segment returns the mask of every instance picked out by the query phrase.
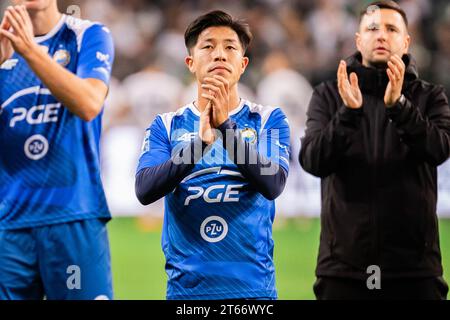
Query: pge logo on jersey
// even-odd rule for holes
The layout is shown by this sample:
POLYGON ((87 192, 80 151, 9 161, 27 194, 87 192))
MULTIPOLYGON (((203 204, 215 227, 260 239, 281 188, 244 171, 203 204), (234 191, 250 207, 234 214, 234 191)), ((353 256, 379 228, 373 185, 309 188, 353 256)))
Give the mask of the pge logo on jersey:
POLYGON ((202 238, 206 241, 211 243, 215 243, 220 241, 224 239, 228 232, 228 225, 224 219, 218 216, 210 216, 203 221, 200 228, 200 233, 202 238))

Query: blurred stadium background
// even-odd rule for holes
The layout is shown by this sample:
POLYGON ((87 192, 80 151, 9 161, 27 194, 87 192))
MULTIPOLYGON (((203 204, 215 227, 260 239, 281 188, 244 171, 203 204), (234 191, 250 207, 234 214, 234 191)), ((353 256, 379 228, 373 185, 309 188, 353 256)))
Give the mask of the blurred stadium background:
MULTIPOLYGON (((241 96, 262 104, 280 105, 290 118, 292 141, 292 154, 290 175, 283 195, 277 199, 277 214, 274 229, 277 284, 280 299, 314 299, 312 289, 319 236, 320 189, 319 180, 305 173, 298 164, 297 157, 304 128, 306 110, 313 87, 321 81, 335 77, 338 60, 355 52, 354 33, 357 28, 357 16, 361 8, 370 1, 346 0, 247 0, 243 1, 105 0, 58 0, 60 10, 86 19, 103 22, 111 30, 115 41, 116 55, 110 92, 105 110, 102 149, 103 180, 113 218, 109 225, 115 290, 116 299, 165 299, 164 259, 160 245, 163 205, 161 201, 146 207, 140 206, 134 195, 134 173, 145 129, 159 112, 173 111, 195 99, 196 89, 193 79, 184 66, 185 51, 183 36, 186 27, 195 17, 212 9, 223 9, 235 16, 247 20, 255 36, 248 53, 250 64, 239 88, 241 96)), ((417 60, 421 77, 429 81, 442 84, 450 94, 450 3, 446 0, 403 0, 398 1, 407 13, 412 39, 411 52, 417 60)), ((450 274, 450 162, 439 167, 439 199, 438 208, 445 275, 450 274)), ((9 1, 1 0, 0 9, 4 9, 9 1)))

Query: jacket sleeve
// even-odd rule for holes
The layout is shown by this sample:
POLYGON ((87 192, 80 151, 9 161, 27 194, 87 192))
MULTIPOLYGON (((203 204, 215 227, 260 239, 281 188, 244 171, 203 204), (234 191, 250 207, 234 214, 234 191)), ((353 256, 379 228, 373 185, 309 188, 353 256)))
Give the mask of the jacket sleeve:
POLYGON ((362 108, 358 109, 351 109, 342 104, 337 112, 332 112, 331 102, 326 100, 320 91, 324 89, 324 85, 315 88, 309 106, 307 114, 307 125, 305 135, 302 139, 302 145, 299 157, 300 163, 304 170, 318 177, 326 177, 335 171, 339 160, 350 145, 349 137, 357 131, 360 125, 362 114, 362 108))
POLYGON ((401 139, 404 143, 408 145, 415 154, 431 165, 436 166, 440 165, 448 159, 450 154, 450 110, 447 97, 442 86, 435 86, 430 94, 426 108, 426 113, 424 116, 416 105, 415 107, 410 100, 406 99, 406 103, 402 106, 398 103, 392 107, 386 109, 388 117, 394 122, 401 139))
POLYGON ((172 151, 166 131, 161 119, 158 116, 149 129, 147 129, 143 147, 143 152, 139 160, 135 183, 135 192, 138 199, 142 204, 146 205, 154 202, 163 197, 173 190, 190 171, 201 157, 203 150, 206 146, 199 137, 186 144, 182 145, 172 151))
POLYGON ((251 186, 269 200, 273 200, 281 194, 285 186, 289 169, 289 128, 286 116, 282 113, 280 109, 276 109, 270 116, 265 126, 258 138, 258 143, 254 143, 242 136, 241 130, 238 130, 236 124, 230 118, 226 121, 218 128, 222 135, 224 147, 227 151, 230 158, 237 166, 242 175, 248 180, 251 186))

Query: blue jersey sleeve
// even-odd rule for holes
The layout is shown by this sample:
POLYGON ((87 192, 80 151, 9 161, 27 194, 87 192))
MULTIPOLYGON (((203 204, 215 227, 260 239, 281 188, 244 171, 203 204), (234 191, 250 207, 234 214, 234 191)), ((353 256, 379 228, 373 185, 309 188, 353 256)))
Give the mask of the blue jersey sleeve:
POLYGON ((286 116, 281 109, 277 108, 272 113, 266 123, 260 135, 260 140, 258 148, 259 152, 264 155, 272 161, 278 164, 288 172, 289 172, 289 163, 290 141, 290 133, 289 124, 286 116))
POLYGON ((161 198, 173 190, 190 171, 201 156, 202 152, 196 153, 196 144, 200 147, 203 152, 206 147, 199 137, 198 137, 182 147, 174 150, 173 155, 167 133, 161 118, 158 116, 146 133, 143 145, 143 152, 139 160, 136 176, 135 185, 135 190, 138 200, 143 204, 149 204, 161 198), (187 153, 189 161, 186 163, 182 160, 187 153))
POLYGON ((142 153, 140 157, 137 169, 137 173, 143 168, 155 166, 165 162, 171 158, 171 151, 170 142, 164 125, 162 120, 160 116, 157 117, 146 131, 144 140, 142 148, 142 153))
POLYGON ((262 130, 259 136, 259 142, 257 147, 252 143, 244 138, 241 131, 237 129, 236 124, 230 119, 226 120, 218 129, 222 132, 224 148, 228 150, 228 154, 244 176, 248 179, 255 189, 268 199, 272 200, 279 196, 284 188, 288 174, 289 166, 289 127, 285 114, 279 109, 275 109, 270 115, 262 130), (228 136, 227 131, 233 132, 232 139, 228 136), (238 153, 243 152, 240 159, 238 153), (228 148, 234 148, 234 150, 228 148))
POLYGON ((88 78, 93 78, 101 80, 108 86, 109 82, 114 58, 114 47, 112 37, 110 31, 105 26, 98 24, 94 24, 85 31, 81 43, 76 74, 81 78, 85 79, 88 78))

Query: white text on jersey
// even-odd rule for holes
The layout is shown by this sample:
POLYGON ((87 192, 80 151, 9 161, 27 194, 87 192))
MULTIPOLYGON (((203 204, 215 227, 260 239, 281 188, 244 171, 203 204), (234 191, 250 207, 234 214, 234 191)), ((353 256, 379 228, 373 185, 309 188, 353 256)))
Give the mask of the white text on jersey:
POLYGON ((203 187, 199 187, 193 186, 188 188, 188 191, 193 191, 195 193, 187 197, 184 203, 185 206, 189 205, 190 201, 199 198, 203 196, 204 201, 208 203, 231 202, 239 202, 239 191, 243 186, 243 184, 235 185, 228 185, 222 184, 220 185, 213 185, 207 188, 206 191, 203 187), (215 197, 211 197, 210 193, 215 190, 220 191, 215 197), (238 197, 232 197, 236 195, 238 197))
POLYGON ((23 107, 13 108, 13 116, 10 122, 10 127, 14 127, 17 122, 24 121, 31 125, 53 122, 58 122, 58 111, 61 106, 61 103, 55 103, 53 104, 48 104, 44 105, 34 106, 29 109, 23 107))

